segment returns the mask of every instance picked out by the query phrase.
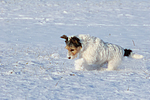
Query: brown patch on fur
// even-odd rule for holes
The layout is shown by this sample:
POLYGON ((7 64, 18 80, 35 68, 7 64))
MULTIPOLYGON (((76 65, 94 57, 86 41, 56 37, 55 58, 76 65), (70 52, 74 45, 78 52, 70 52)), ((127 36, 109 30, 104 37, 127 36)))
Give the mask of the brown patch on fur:
POLYGON ((81 46, 77 47, 73 46, 68 46, 68 44, 65 48, 67 49, 70 54, 71 52, 71 56, 72 54, 73 56, 77 54, 81 49, 82 47, 81 46))

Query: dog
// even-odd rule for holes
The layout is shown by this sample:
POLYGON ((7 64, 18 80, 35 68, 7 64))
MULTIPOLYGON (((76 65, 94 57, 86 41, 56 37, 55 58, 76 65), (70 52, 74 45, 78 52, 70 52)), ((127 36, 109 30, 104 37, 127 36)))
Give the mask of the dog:
POLYGON ((92 65, 96 65, 99 68, 103 66, 104 64, 108 63, 108 68, 106 68, 107 71, 116 70, 118 65, 119 65, 123 58, 124 56, 129 57, 137 59, 139 59, 143 58, 143 56, 138 54, 133 53, 132 50, 128 49, 125 49, 120 46, 113 44, 105 42, 102 40, 96 37, 84 34, 82 34, 75 36, 71 36, 67 37, 66 35, 61 36, 61 38, 65 39, 66 47, 65 47, 68 51, 67 55, 68 59, 72 59, 77 58, 78 55, 79 57, 80 58, 75 61, 75 70, 84 70, 88 68, 93 67, 92 65), (89 66, 91 67, 88 67, 89 66))

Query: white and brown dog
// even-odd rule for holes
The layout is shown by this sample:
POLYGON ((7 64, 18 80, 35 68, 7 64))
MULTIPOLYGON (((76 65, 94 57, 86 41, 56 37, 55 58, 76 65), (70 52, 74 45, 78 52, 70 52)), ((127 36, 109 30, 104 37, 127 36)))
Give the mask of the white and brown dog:
POLYGON ((68 37, 65 35, 61 36, 61 38, 64 38, 66 43, 66 47, 65 47, 68 51, 67 57, 69 58, 67 59, 73 59, 77 57, 79 54, 79 60, 78 58, 75 62, 75 69, 78 70, 83 70, 91 67, 91 65, 97 65, 98 68, 100 68, 103 64, 108 63, 108 68, 105 70, 112 70, 116 69, 119 64, 124 56, 131 57, 136 59, 140 59, 144 57, 141 55, 136 54, 132 52, 133 51, 129 49, 125 49, 120 46, 113 44, 105 42, 99 38, 88 35, 81 35, 83 34, 75 36, 68 37), (88 67, 89 65, 90 67, 88 67))

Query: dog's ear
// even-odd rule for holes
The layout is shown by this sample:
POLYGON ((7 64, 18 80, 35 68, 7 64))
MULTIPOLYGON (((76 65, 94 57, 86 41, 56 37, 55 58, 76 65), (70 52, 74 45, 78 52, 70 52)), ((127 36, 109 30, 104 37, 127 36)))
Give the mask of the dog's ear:
POLYGON ((68 41, 68 37, 65 35, 61 36, 61 38, 66 39, 65 43, 66 42, 68 41))

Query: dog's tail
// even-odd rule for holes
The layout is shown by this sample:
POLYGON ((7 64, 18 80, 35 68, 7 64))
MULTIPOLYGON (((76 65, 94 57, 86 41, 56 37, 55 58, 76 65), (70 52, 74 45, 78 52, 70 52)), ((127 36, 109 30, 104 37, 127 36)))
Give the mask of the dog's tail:
POLYGON ((136 59, 142 59, 143 57, 143 55, 136 54, 131 51, 133 50, 128 49, 124 49, 124 56, 130 57, 136 59))

